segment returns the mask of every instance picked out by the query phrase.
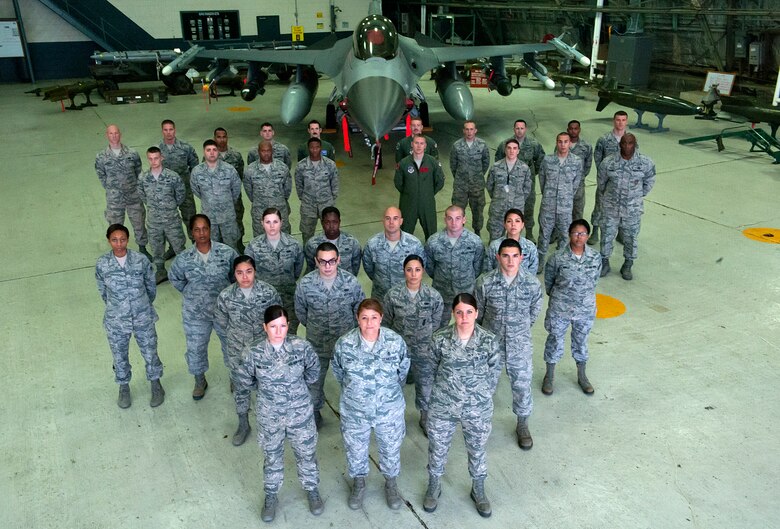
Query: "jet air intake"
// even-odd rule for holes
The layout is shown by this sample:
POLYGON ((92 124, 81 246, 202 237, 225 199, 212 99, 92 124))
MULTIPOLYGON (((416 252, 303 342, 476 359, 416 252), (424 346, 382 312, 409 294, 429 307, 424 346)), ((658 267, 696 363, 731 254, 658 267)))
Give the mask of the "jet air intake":
POLYGON ((444 107, 448 114, 458 120, 468 120, 473 118, 473 97, 468 87, 461 79, 458 73, 454 62, 447 62, 445 66, 437 70, 435 78, 435 86, 444 107))
POLYGON ((318 77, 316 72, 312 67, 308 66, 298 65, 296 71, 296 76, 295 80, 287 89, 282 98, 281 105, 281 120, 286 125, 290 125, 298 123, 310 112, 314 98, 317 92, 318 86, 318 77))

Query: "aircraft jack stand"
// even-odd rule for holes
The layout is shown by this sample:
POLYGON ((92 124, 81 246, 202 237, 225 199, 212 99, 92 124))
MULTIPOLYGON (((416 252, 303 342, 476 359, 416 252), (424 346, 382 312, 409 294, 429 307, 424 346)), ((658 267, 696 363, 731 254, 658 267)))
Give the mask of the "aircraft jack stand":
POLYGON ((574 85, 575 89, 575 94, 573 95, 566 91, 568 84, 566 83, 561 83, 562 88, 560 92, 554 96, 557 97, 566 97, 571 100, 580 100, 585 98, 582 96, 580 94, 581 85, 574 85))
POLYGON ((648 125, 642 122, 642 119, 644 112, 636 109, 634 109, 638 116, 637 122, 630 128, 636 128, 648 130, 651 133, 667 132, 671 129, 663 127, 663 122, 666 116, 665 114, 661 114, 655 113, 655 115, 658 119, 658 124, 656 128, 652 128, 648 125))
POLYGON ((751 143, 751 147, 750 152, 765 152, 774 159, 773 164, 780 164, 780 142, 764 130, 759 128, 750 128, 744 126, 730 127, 722 130, 720 134, 716 134, 678 140, 678 144, 682 145, 711 140, 715 140, 719 153, 725 149, 723 138, 733 137, 742 138, 751 143))

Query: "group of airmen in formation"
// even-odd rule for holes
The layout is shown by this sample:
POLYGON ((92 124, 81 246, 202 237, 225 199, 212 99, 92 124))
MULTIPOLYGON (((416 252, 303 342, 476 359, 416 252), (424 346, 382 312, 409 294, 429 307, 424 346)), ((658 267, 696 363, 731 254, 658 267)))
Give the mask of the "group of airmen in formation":
POLYGON ((509 374, 518 443, 525 451, 534 446, 528 423, 533 409, 531 329, 542 309, 544 291, 547 295, 544 394, 552 395, 555 365, 562 359, 568 327, 581 390, 589 395, 595 392, 584 370, 589 357, 587 339, 596 315, 595 288, 599 278, 607 274, 615 237, 622 237, 624 250, 623 279, 632 279, 643 200, 654 184, 655 164, 637 150, 636 137, 625 131, 627 116, 622 110, 613 116, 613 128, 592 147, 580 137, 580 123, 574 119, 556 138, 555 152, 547 156, 539 143, 526 135, 526 121, 515 121, 513 136, 502 142, 491 165, 490 150, 472 121, 464 122, 463 137, 452 145, 449 161, 453 179, 452 205, 444 211, 445 229, 438 231, 434 195, 443 188, 445 178, 435 141, 422 134, 422 121, 412 119, 412 135, 398 142, 394 183, 400 194, 399 206, 385 209, 382 229, 362 246, 356 238, 341 230, 341 215, 335 204, 340 189, 333 146, 320 138, 319 122, 309 123, 310 139, 300 148, 293 178, 291 150, 275 140, 271 123, 261 125, 262 142, 248 154, 246 168, 241 154, 229 146, 227 132, 219 127, 203 145, 203 163, 191 145, 178 139, 173 121, 162 121, 162 143, 147 149, 148 171, 143 171, 138 153, 122 144, 118 127, 107 127, 108 147, 97 155, 95 170, 106 191, 109 252, 98 259, 94 275, 106 306, 104 320, 122 409, 131 406, 129 340, 135 334, 151 386, 151 407, 164 403, 163 368, 157 352, 155 297, 158 283, 168 280, 181 294, 187 366, 194 378, 193 399, 201 400, 207 391, 208 346, 212 330, 217 334, 229 374, 239 424, 231 442, 241 446, 249 435, 250 392, 255 389, 258 437, 264 456, 264 521, 273 521, 283 476, 284 439, 290 442, 312 514, 323 513, 316 448, 325 400, 324 383, 329 367, 341 388, 339 410, 348 474, 353 481, 347 505, 359 510, 365 493, 370 432, 375 432, 388 507, 398 510, 403 502, 395 482, 400 472, 400 449, 405 433, 403 384, 413 380, 420 427, 429 440, 428 460, 429 484, 422 504, 427 513, 436 510, 448 451, 458 422, 464 433, 475 508, 485 518, 493 512, 485 491, 487 441, 492 427, 493 397, 502 368, 509 374), (584 180, 595 160, 598 187, 590 225, 584 218, 584 180), (300 202, 301 243, 291 235, 289 200, 294 183, 300 202), (253 239, 244 247, 242 185, 251 203, 253 239), (369 299, 355 277, 362 266, 372 283, 369 299), (122 224, 127 211, 140 252, 128 249, 129 230, 122 224), (533 238, 537 177, 541 193, 537 238, 533 238), (485 224, 491 241, 486 249, 479 235, 485 224), (418 221, 425 235, 424 244, 412 234, 418 221), (466 208, 471 208, 473 231, 466 229, 466 208), (591 248, 601 229, 601 253, 591 248), (547 258, 548 248, 557 239, 559 248, 547 258), (300 324, 306 327, 306 339, 296 336, 300 324), (196 214, 194 196, 199 196, 202 211, 196 214), (492 200, 485 220, 486 191, 492 200), (193 244, 187 249, 183 222, 193 244), (422 281, 425 272, 433 279, 430 287, 422 281), (168 272, 164 261, 176 255, 168 272), (323 232, 314 235, 318 219, 323 232))

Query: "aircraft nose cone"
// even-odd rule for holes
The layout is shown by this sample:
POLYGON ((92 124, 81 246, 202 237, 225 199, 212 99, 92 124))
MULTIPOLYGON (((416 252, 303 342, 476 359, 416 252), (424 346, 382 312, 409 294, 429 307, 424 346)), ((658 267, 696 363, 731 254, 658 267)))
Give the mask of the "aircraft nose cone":
POLYGON ((355 82, 346 94, 348 104, 349 114, 365 133, 369 134, 372 138, 377 139, 389 132, 402 116, 405 110, 406 95, 401 85, 391 78, 387 77, 368 77, 355 82))

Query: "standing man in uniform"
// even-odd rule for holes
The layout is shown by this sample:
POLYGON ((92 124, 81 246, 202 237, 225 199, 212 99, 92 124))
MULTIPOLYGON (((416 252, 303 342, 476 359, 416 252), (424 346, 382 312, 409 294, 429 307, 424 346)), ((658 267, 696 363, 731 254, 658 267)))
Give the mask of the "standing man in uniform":
POLYGON ((435 195, 443 188, 445 176, 440 163, 433 157, 425 153, 426 147, 426 140, 424 136, 416 135, 412 143, 412 154, 402 159, 397 165, 394 179, 395 187, 400 193, 399 208, 404 218, 402 228, 403 232, 413 233, 418 220, 422 226, 426 241, 437 229, 435 195))
POLYGON ((390 207, 385 210, 383 218, 383 231, 371 237, 367 242, 363 250, 363 268, 372 282, 371 298, 382 300, 387 292, 394 286, 405 283, 403 263, 407 256, 412 254, 424 256, 424 249, 422 243, 412 234, 402 231, 401 227, 404 221, 400 210, 395 207, 390 207))
POLYGON ((329 242, 324 242, 318 247, 315 255, 318 269, 306 275, 298 282, 295 293, 295 311, 300 323, 306 327, 306 337, 316 351, 320 361, 320 371, 318 381, 311 386, 316 427, 321 427, 322 421, 321 410, 325 402, 324 383, 337 339, 356 326, 357 310, 365 295, 356 278, 351 274, 339 268, 340 259, 337 247, 329 242))
MULTIPOLYGON (((518 142, 519 150, 518 158, 528 165, 531 172, 531 187, 530 192, 527 196, 523 209, 526 220, 526 237, 533 242, 536 242, 533 236, 534 218, 534 213, 536 197, 536 178, 541 162, 545 155, 545 151, 535 139, 526 136, 527 125, 525 120, 521 119, 515 121, 514 126, 514 136, 508 139, 514 139, 518 142)), ((504 157, 506 140, 497 148, 495 161, 499 161, 504 157)))
POLYGON ((522 258, 520 244, 512 239, 506 239, 499 247, 498 260, 499 268, 481 276, 477 281, 475 291, 480 323, 498 336, 502 355, 502 366, 506 365, 506 370, 510 380, 513 398, 512 408, 517 417, 516 432, 520 449, 530 450, 534 444, 528 425, 528 421, 533 409, 533 400, 531 390, 531 382, 533 371, 533 351, 531 333, 531 328, 541 311, 543 303, 541 285, 534 275, 523 270, 521 266, 522 258))
POLYGON ((408 156, 412 153, 412 145, 414 137, 418 135, 422 135, 426 141, 425 153, 437 159, 439 155, 436 141, 431 137, 423 135, 423 120, 419 117, 412 117, 410 121, 410 126, 411 134, 398 141, 395 152, 396 163, 398 163, 404 158, 408 156))
MULTIPOLYGON (((326 157, 335 162, 335 148, 331 143, 321 138, 321 134, 322 130, 321 125, 318 120, 311 120, 308 125, 308 132, 311 139, 315 138, 320 140, 321 146, 321 154, 326 157)), ((298 146, 297 157, 298 162, 302 161, 309 154, 308 141, 298 146)))
POLYGON ((612 155, 603 160, 598 169, 598 187, 602 195, 603 236, 601 241, 602 277, 608 274, 610 270, 609 259, 612 253, 614 240, 620 230, 623 235, 623 251, 625 260, 620 270, 621 276, 626 280, 633 280, 632 266, 638 252, 638 236, 640 229, 641 216, 644 210, 643 201, 654 185, 656 172, 654 163, 650 158, 637 152, 638 147, 635 136, 627 132, 620 140, 620 154, 612 155))
POLYGON ((309 155, 298 162, 295 171, 295 178, 296 192, 300 201, 300 228, 304 245, 313 235, 319 218, 323 209, 328 206, 334 206, 339 193, 339 174, 335 163, 332 159, 322 156, 322 141, 316 137, 312 137, 307 142, 309 155))
MULTIPOLYGON (((466 216, 462 207, 453 204, 445 212, 444 217, 446 228, 435 234, 426 242, 425 249, 427 265, 426 270, 428 274, 432 279, 432 286, 441 294, 445 308, 451 305, 456 295, 460 293, 473 293, 475 282, 481 271, 484 254, 484 248, 479 237, 465 229, 466 216)), ((443 310, 442 319, 439 327, 445 327, 449 322, 452 313, 443 310)))
MULTIPOLYGON (((593 157, 597 171, 602 161, 611 154, 619 154, 620 150, 619 143, 626 131, 628 115, 625 111, 619 110, 613 116, 613 130, 598 139, 594 150, 593 157)), ((601 226, 601 204, 602 194, 597 185, 594 206, 591 216, 592 232, 587 244, 594 245, 599 242, 599 226, 601 226)))
POLYGON ((239 199, 241 192, 241 183, 237 171, 229 164, 220 159, 217 145, 214 140, 206 140, 203 145, 205 162, 200 164, 193 169, 191 175, 191 187, 193 192, 201 201, 203 213, 211 219, 211 236, 213 240, 224 243, 236 249, 240 237, 235 215, 235 202, 239 199))
POLYGON ((547 250, 552 236, 557 233, 561 243, 567 239, 567 231, 571 220, 574 196, 582 180, 582 162, 580 158, 570 152, 570 137, 565 131, 556 136, 556 152, 545 156, 540 166, 539 175, 539 181, 542 194, 539 216, 539 225, 538 253, 539 263, 537 273, 542 273, 547 250))
POLYGON ((107 127, 106 134, 109 144, 107 148, 97 154, 95 162, 95 169, 98 177, 106 192, 106 208, 104 214, 107 224, 124 224, 126 211, 131 223, 136 241, 139 246, 139 252, 152 259, 146 248, 148 241, 145 223, 146 212, 137 190, 138 177, 142 169, 141 161, 137 151, 121 143, 121 133, 118 127, 112 124, 107 127))
POLYGON ((279 159, 273 156, 273 146, 268 140, 263 140, 258 146, 259 158, 249 164, 245 173, 243 180, 245 190, 252 204, 250 213, 252 220, 253 236, 258 237, 264 233, 263 224, 263 212, 269 208, 275 208, 280 211, 282 220, 281 230, 288 235, 291 233, 289 198, 293 188, 292 177, 288 167, 279 159))
MULTIPOLYGON (((287 167, 289 171, 292 166, 292 158, 288 147, 274 139, 275 133, 273 125, 268 122, 264 122, 261 126, 260 135, 262 138, 260 144, 265 141, 271 143, 273 151, 273 159, 282 161, 287 167)), ((258 145, 249 151, 247 157, 247 165, 257 161, 260 157, 258 145)))
POLYGON ((477 127, 473 120, 464 121, 463 132, 463 138, 459 139, 454 143, 450 153, 450 168, 453 178, 453 188, 452 203, 461 207, 465 211, 467 204, 471 207, 473 231, 479 237, 484 222, 483 217, 485 202, 485 175, 490 167, 490 154, 489 149, 485 141, 477 137, 477 127))
POLYGON ((304 249, 304 253, 307 265, 307 272, 316 270, 315 257, 316 248, 323 242, 332 242, 339 250, 339 254, 341 258, 340 267, 355 276, 359 273, 362 255, 360 243, 355 237, 346 232, 340 230, 340 211, 335 206, 328 206, 322 210, 320 222, 324 232, 315 235, 308 241, 304 249))
MULTIPOLYGON (((219 159, 229 164, 236 170, 240 181, 243 181, 244 171, 244 162, 242 154, 228 145, 228 132, 223 128, 220 127, 214 130, 214 137, 219 153, 219 159)), ((245 209, 241 194, 240 193, 238 198, 235 203, 235 208, 236 220, 239 232, 239 238, 237 244, 237 251, 242 255, 245 248, 243 242, 245 231, 243 220, 245 209)))
POLYGON ((196 212, 194 198, 190 183, 190 173, 198 164, 198 158, 194 149, 190 144, 180 140, 176 136, 175 122, 167 119, 161 123, 163 139, 159 146, 163 156, 163 166, 177 173, 185 185, 185 200, 179 207, 183 224, 189 226, 190 219, 196 212))
POLYGON ((514 139, 508 139, 504 145, 505 157, 494 163, 490 170, 486 183, 487 191, 491 198, 491 202, 489 207, 487 225, 490 239, 494 240, 500 237, 504 231, 503 221, 506 211, 513 208, 522 209, 530 192, 533 180, 530 169, 527 164, 518 158, 519 150, 519 143, 514 139))
POLYGON ((570 147, 569 152, 578 156, 582 161, 582 165, 583 169, 580 184, 575 194, 572 214, 573 220, 584 218, 585 190, 585 179, 589 175, 593 162, 593 147, 586 141, 580 137, 581 129, 580 121, 572 120, 567 124, 567 132, 570 138, 570 147))

